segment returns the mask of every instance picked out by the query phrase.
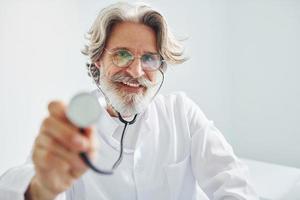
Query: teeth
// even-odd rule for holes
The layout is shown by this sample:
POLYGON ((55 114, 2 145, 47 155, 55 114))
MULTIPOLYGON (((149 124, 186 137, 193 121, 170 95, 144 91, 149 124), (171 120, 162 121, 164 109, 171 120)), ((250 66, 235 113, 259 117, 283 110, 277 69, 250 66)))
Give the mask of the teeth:
POLYGON ((133 87, 139 87, 141 85, 138 84, 126 82, 122 82, 123 84, 133 87))

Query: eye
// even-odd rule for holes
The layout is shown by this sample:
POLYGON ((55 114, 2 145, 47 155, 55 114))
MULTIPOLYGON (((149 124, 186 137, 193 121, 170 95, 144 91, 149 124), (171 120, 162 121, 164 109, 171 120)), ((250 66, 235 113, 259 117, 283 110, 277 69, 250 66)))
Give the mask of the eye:
POLYGON ((134 58, 131 53, 126 50, 119 50, 115 52, 113 56, 113 60, 114 64, 115 64, 120 67, 123 67, 128 65, 134 58))
POLYGON ((156 60, 155 56, 151 54, 146 54, 142 56, 142 61, 146 63, 152 62, 156 60))
POLYGON ((157 54, 152 54, 148 53, 150 54, 144 54, 141 59, 142 61, 144 70, 155 70, 159 68, 161 64, 161 59, 159 55, 157 54))
POLYGON ((130 58, 128 59, 132 58, 132 56, 128 51, 124 50, 120 50, 116 52, 117 56, 121 58, 125 58, 127 59, 130 58))

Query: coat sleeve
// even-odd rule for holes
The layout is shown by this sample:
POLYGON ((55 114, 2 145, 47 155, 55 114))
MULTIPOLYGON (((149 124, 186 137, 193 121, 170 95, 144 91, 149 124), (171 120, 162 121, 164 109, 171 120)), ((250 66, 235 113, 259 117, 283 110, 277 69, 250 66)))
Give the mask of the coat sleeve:
MULTIPOLYGON (((24 195, 29 185, 31 180, 34 175, 34 167, 31 161, 31 159, 27 159, 29 160, 23 165, 16 167, 10 169, 0 176, 0 199, 3 200, 25 200, 24 195)), ((65 193, 60 193, 55 200, 66 200, 65 193)))
POLYGON ((183 94, 184 110, 188 120, 191 137, 191 160, 193 173, 199 185, 211 200, 222 200, 226 199, 235 200, 250 200, 259 199, 256 194, 250 182, 249 177, 248 167, 241 162, 234 153, 232 148, 225 139, 219 130, 215 127, 213 122, 209 121, 197 105, 191 100, 184 95, 183 94))

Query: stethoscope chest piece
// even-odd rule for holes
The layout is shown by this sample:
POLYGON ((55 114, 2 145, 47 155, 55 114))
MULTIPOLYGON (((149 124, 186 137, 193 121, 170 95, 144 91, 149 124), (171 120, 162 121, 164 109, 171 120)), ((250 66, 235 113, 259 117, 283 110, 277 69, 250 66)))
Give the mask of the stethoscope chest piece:
POLYGON ((71 100, 69 104, 67 109, 67 113, 66 113, 69 120, 75 125, 81 128, 85 128, 90 126, 94 124, 99 120, 101 113, 101 108, 97 98, 89 93, 83 92, 74 96, 71 100))
MULTIPOLYGON (((96 123, 100 118, 102 110, 101 106, 97 98, 89 93, 82 92, 76 95, 72 98, 68 106, 66 114, 68 119, 75 125, 79 127, 82 134, 84 133, 84 129, 96 123)), ((98 173, 106 175, 110 175, 113 174, 113 170, 117 168, 121 162, 123 157, 123 141, 127 126, 132 124, 136 121, 137 113, 131 121, 127 121, 123 119, 119 112, 117 112, 119 120, 124 123, 124 127, 122 133, 120 144, 120 152, 119 156, 117 160, 113 165, 111 170, 104 170, 96 167, 85 152, 80 152, 80 157, 89 168, 98 173)))

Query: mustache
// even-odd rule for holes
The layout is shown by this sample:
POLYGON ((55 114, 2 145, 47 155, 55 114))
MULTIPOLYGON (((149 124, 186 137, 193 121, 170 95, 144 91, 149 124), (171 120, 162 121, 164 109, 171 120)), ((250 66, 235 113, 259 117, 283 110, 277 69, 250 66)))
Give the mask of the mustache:
POLYGON ((142 86, 147 88, 155 85, 157 84, 153 83, 148 79, 144 76, 136 78, 134 78, 128 74, 124 72, 119 72, 111 77, 111 81, 114 82, 126 82, 136 84, 138 84, 142 86))

